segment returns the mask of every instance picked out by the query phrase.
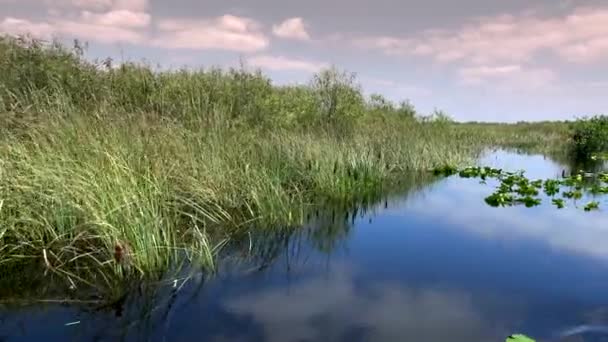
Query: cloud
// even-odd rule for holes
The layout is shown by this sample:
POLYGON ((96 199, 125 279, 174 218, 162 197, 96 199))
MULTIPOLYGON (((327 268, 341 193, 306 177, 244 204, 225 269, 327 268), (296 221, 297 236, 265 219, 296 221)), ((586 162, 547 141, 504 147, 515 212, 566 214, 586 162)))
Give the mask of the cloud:
POLYGON ((310 40, 310 36, 306 29, 303 19, 298 17, 294 17, 296 18, 291 18, 284 21, 278 25, 273 25, 273 31, 274 35, 282 38, 298 40, 310 40))
POLYGON ((126 11, 115 11, 102 14, 96 14, 84 11, 77 19, 56 18, 45 22, 34 22, 23 19, 9 17, 0 22, 0 32, 16 35, 30 34, 35 37, 44 39, 59 38, 79 38, 104 43, 116 43, 118 42, 134 44, 144 42, 144 33, 136 29, 147 27, 150 22, 150 16, 144 13, 137 13, 126 11))
POLYGON ((259 55, 248 59, 248 63, 253 66, 265 69, 278 71, 293 70, 315 72, 321 69, 329 67, 329 64, 323 62, 311 61, 300 59, 294 59, 282 56, 259 55))
POLYGON ((71 39, 76 38, 104 43, 127 43, 138 44, 146 41, 146 30, 151 24, 151 15, 145 12, 148 6, 148 0, 41 0, 47 7, 49 15, 45 20, 37 21, 22 18, 6 17, 0 23, 0 32, 15 35, 29 34, 37 38, 47 39, 58 38, 66 38, 71 39))
MULTIPOLYGON (((384 53, 388 55, 404 55, 414 53, 412 51, 414 42, 409 39, 386 36, 378 36, 376 37, 365 37, 353 39, 353 43, 356 47, 368 49, 380 49, 384 53)), ((330 39, 336 41, 345 38, 339 35, 336 35, 330 39)))
POLYGON ((455 30, 434 29, 425 31, 411 37, 395 37, 389 36, 367 37, 354 40, 357 46, 382 50, 385 54, 430 57, 440 63, 457 62, 479 65, 506 64, 518 64, 529 62, 542 53, 547 51, 569 62, 580 63, 591 63, 599 61, 608 56, 608 14, 608 7, 578 8, 572 10, 570 14, 559 17, 541 17, 533 13, 526 13, 519 15, 502 15, 475 19, 455 30))
POLYGON ((608 37, 602 37, 587 42, 572 44, 563 48, 559 53, 567 60, 580 63, 589 63, 601 60, 607 56, 608 56, 608 37))
POLYGON ((146 10, 148 6, 148 0, 44 0, 47 6, 53 9, 63 8, 64 9, 77 9, 97 11, 124 10, 136 12, 142 12, 146 10))
POLYGON ((125 10, 132 11, 141 12, 146 10, 148 5, 148 0, 114 0, 112 4, 112 9, 119 10, 125 10))
POLYGON ((362 76, 361 81, 370 92, 371 93, 377 92, 382 93, 397 93, 401 96, 410 97, 423 97, 430 96, 432 93, 430 89, 419 85, 409 84, 405 84, 391 80, 382 78, 362 76))
POLYGON ((45 22, 37 23, 22 19, 7 17, 0 22, 0 33, 5 33, 13 35, 22 35, 29 34, 35 37, 45 39, 50 39, 55 32, 55 28, 50 24, 45 22))
MULTIPOLYGON (((98 10, 106 10, 112 7, 113 1, 111 0, 64 0, 63 2, 66 7, 70 6, 81 9, 98 10)), ((47 0, 47 3, 52 6, 55 6, 62 3, 62 1, 47 0)))
POLYGON ((458 72, 463 84, 470 85, 486 85, 491 82, 494 86, 501 87, 499 86, 510 88, 527 89, 538 88, 548 86, 557 79, 557 75, 552 70, 545 68, 540 68, 524 67, 520 65, 503 65, 499 66, 473 66, 460 68, 458 72))
POLYGON ((254 52, 265 49, 268 45, 268 38, 262 33, 261 25, 252 19, 228 15, 210 19, 163 19, 156 22, 157 34, 154 38, 146 28, 151 26, 152 19, 149 13, 130 10, 124 8, 142 9, 146 2, 138 1, 113 1, 112 6, 116 8, 105 12, 80 11, 76 17, 63 15, 49 18, 46 22, 33 22, 28 20, 15 18, 7 18, 0 22, 0 32, 12 34, 23 34, 30 33, 34 36, 42 38, 60 37, 71 38, 75 37, 105 43, 112 43, 119 42, 153 46, 171 49, 213 49, 228 50, 240 52, 254 52))
POLYGON ((249 18, 227 15, 211 19, 164 19, 159 21, 157 27, 160 33, 159 37, 153 40, 152 44, 159 47, 175 49, 209 49, 228 50, 242 52, 253 52, 265 49, 269 44, 268 38, 264 34, 261 29, 261 25, 256 21, 249 18))
POLYGON ((507 65, 503 66, 491 67, 485 66, 465 68, 461 69, 461 73, 464 77, 474 79, 489 77, 494 77, 508 75, 519 72, 521 72, 522 69, 520 65, 507 65))
POLYGON ((143 28, 149 26, 152 17, 149 14, 141 12, 133 12, 126 10, 117 10, 106 13, 100 14, 85 11, 82 15, 82 21, 95 25, 115 27, 136 28, 143 28))
POLYGON ((81 21, 60 21, 55 23, 55 27, 57 35, 64 35, 80 37, 85 40, 90 40, 105 43, 126 43, 137 44, 145 41, 143 33, 128 28, 124 28, 116 26, 110 26, 100 25, 93 23, 88 23, 81 21))

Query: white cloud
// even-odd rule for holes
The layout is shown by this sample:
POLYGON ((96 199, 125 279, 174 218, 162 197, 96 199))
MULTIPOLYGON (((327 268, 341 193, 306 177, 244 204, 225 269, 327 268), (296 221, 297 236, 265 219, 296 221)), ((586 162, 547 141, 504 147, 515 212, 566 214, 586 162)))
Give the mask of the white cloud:
POLYGON ((142 12, 146 10, 148 6, 148 0, 44 0, 47 6, 53 9, 76 9, 98 11, 123 10, 138 12, 142 12))
POLYGON ((508 75, 519 72, 521 72, 522 69, 520 65, 504 65, 506 66, 487 67, 489 66, 470 67, 461 69, 461 74, 468 78, 476 78, 494 77, 508 75))
POLYGON ((82 21, 93 25, 97 25, 115 27, 138 28, 143 28, 149 26, 152 17, 148 14, 143 12, 133 12, 126 10, 116 10, 101 14, 84 11, 82 14, 82 21))
POLYGON ((462 83, 468 85, 487 85, 491 82, 496 88, 519 89, 525 90, 546 88, 553 89, 558 78, 557 72, 545 67, 538 67, 547 52, 567 63, 591 64, 600 62, 608 58, 608 24, 608 7, 580 7, 572 9, 568 15, 549 17, 542 17, 537 13, 530 11, 517 15, 502 15, 475 19, 455 30, 435 29, 423 31, 415 36, 380 36, 355 39, 354 44, 359 47, 380 50, 387 55, 398 56, 427 57, 441 64, 458 64, 457 73, 462 83))
POLYGON ((265 49, 269 44, 268 38, 264 34, 259 23, 249 18, 227 15, 211 19, 163 19, 158 22, 159 37, 153 40, 152 44, 163 48, 198 49, 211 49, 228 50, 242 52, 253 52, 265 49))
POLYGON ((484 85, 491 84, 496 87, 506 87, 509 89, 524 89, 526 90, 550 86, 558 77, 552 70, 545 68, 522 67, 521 65, 502 65, 500 66, 478 66, 464 67, 459 69, 459 75, 463 84, 472 85, 484 85))
POLYGON ((456 30, 444 30, 440 29, 428 30, 411 37, 398 37, 384 36, 363 38, 355 41, 358 46, 379 49, 390 55, 407 55, 432 57, 439 62, 462 62, 480 65, 529 62, 544 51, 549 51, 569 62, 584 63, 596 62, 608 56, 608 14, 608 7, 597 8, 577 8, 567 15, 559 17, 540 17, 529 12, 519 15, 504 15, 480 18, 469 22, 456 30))
POLYGON ((407 98, 416 97, 424 97, 429 96, 433 93, 427 88, 419 85, 409 84, 405 84, 396 81, 380 78, 362 76, 361 80, 365 88, 373 90, 370 92, 389 93, 398 93, 400 97, 400 101, 403 97, 407 98))
POLYGON ((48 22, 34 22, 23 19, 13 18, 9 17, 0 22, 0 32, 16 35, 29 34, 35 37, 45 39, 56 38, 78 38, 105 43, 114 43, 119 42, 136 44, 145 41, 144 34, 140 31, 132 28, 146 24, 145 16, 135 16, 131 18, 124 16, 119 20, 121 16, 84 15, 75 20, 59 19, 54 19, 48 22), (115 26, 109 25, 111 22, 115 26))
POLYGON ((58 35, 71 36, 76 36, 85 40, 90 40, 105 43, 116 43, 120 42, 125 43, 138 44, 145 41, 143 33, 127 28, 125 28, 92 24, 80 21, 61 21, 56 23, 55 27, 58 35))
POLYGON ((277 36, 282 38, 298 40, 310 40, 310 36, 306 29, 305 24, 302 18, 296 17, 294 18, 287 19, 278 25, 273 25, 273 33, 277 36))
POLYGON ((311 72, 315 72, 321 69, 329 67, 329 64, 322 62, 312 61, 300 59, 294 59, 282 56, 259 55, 248 59, 248 63, 252 65, 260 68, 278 71, 291 70, 295 70, 311 72))
POLYGON ((49 16, 44 20, 38 21, 23 18, 7 17, 0 21, 0 32, 15 35, 29 34, 34 37, 46 39, 54 38, 79 39, 105 43, 117 43, 117 42, 138 44, 146 41, 147 32, 145 29, 149 27, 151 22, 151 15, 145 12, 148 5, 148 0, 36 0, 42 2, 46 5, 49 16))
MULTIPOLYGON (((7 18, 0 22, 0 32, 12 34, 21 34, 30 33, 34 36, 44 38, 56 37, 63 38, 78 38, 105 43, 123 42, 172 49, 217 49, 244 52, 253 52, 265 49, 268 45, 268 40, 262 31, 261 25, 252 19, 228 15, 210 19, 165 19, 157 21, 157 34, 154 38, 147 29, 151 25, 152 19, 148 13, 122 9, 114 9, 106 12, 94 12, 86 10, 80 11, 79 15, 73 16, 60 15, 51 17, 45 22, 36 22, 15 18, 7 18)), ((143 8, 144 2, 115 1, 112 6, 137 9, 143 8)))

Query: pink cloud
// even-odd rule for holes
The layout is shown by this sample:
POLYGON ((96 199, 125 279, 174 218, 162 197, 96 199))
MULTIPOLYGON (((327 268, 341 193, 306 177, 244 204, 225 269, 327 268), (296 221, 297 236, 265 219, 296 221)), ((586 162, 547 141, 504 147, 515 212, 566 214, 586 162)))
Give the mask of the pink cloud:
POLYGON ((257 67, 277 71, 294 70, 311 72, 315 72, 321 69, 329 67, 328 63, 299 59, 295 59, 282 56, 258 55, 260 56, 255 56, 247 60, 248 64, 257 67))
POLYGON ((581 63, 589 63, 597 61, 608 56, 608 6, 598 8, 576 8, 568 15, 557 17, 541 17, 536 14, 527 13, 519 15, 503 15, 476 19, 455 30, 431 30, 423 32, 414 37, 370 37, 356 41, 357 45, 369 48, 378 48, 391 55, 409 55, 431 57, 439 62, 461 62, 481 65, 503 63, 523 63, 531 60, 542 52, 548 51, 570 62, 581 63))
POLYGON ((281 23, 273 26, 273 34, 281 38, 291 39, 298 40, 310 40, 310 36, 306 29, 303 19, 298 17, 287 19, 281 23))
POLYGON ((259 23, 251 19, 247 18, 229 15, 225 15, 220 17, 211 19, 168 19, 160 20, 157 27, 161 34, 152 43, 153 45, 165 48, 196 49, 211 49, 228 50, 242 52, 253 52, 265 49, 269 44, 268 38, 264 34, 259 23))
POLYGON ((581 63, 590 63, 602 60, 608 56, 608 36, 595 39, 582 43, 577 43, 568 45, 562 48, 559 52, 562 57, 570 61, 581 63))
POLYGON ((0 22, 0 33, 5 33, 13 35, 22 35, 29 34, 35 37, 46 39, 50 39, 55 32, 55 28, 48 23, 43 22, 41 23, 35 23, 27 20, 9 17, 8 17, 0 22))

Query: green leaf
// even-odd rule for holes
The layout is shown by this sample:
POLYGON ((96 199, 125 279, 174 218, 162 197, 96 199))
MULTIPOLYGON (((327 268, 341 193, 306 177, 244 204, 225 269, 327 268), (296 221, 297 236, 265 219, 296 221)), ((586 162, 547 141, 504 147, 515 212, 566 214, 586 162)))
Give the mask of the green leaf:
POLYGON ((565 204, 563 199, 553 199, 552 202, 558 209, 561 209, 565 207, 565 204))
POLYGON ((506 342, 535 342, 535 340, 528 337, 524 335, 520 334, 516 334, 509 336, 506 340, 506 342))
POLYGON ((584 208, 585 211, 590 211, 599 209, 599 202, 595 201, 591 201, 593 202, 589 202, 584 208))

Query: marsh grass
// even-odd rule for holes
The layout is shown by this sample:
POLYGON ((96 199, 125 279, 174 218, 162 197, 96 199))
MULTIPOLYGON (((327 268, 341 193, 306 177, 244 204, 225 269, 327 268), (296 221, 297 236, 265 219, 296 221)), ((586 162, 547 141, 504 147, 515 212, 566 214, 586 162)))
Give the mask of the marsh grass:
POLYGON ((181 256, 200 261, 211 269, 217 249, 236 231, 250 227, 293 226, 301 225, 304 214, 318 203, 352 202, 380 192, 404 172, 430 168, 446 161, 457 164, 470 160, 472 147, 449 144, 449 131, 437 131, 431 127, 412 127, 409 131, 384 129, 384 136, 362 131, 347 139, 334 137, 326 133, 276 131, 265 135, 254 131, 222 132, 193 131, 176 124, 157 124, 141 118, 116 118, 112 120, 79 117, 67 119, 56 119, 17 136, 4 136, 0 146, 1 174, 0 182, 2 239, 0 260, 4 263, 23 258, 38 258, 51 270, 78 279, 70 270, 86 267, 104 275, 110 272, 116 275, 129 271, 139 275, 162 270, 181 256), (117 260, 113 254, 118 246, 127 246, 128 261, 117 260))
POLYGON ((114 287, 121 279, 153 277, 182 262, 195 262, 211 272, 220 249, 243 232, 296 228, 302 224, 307 213, 319 206, 363 202, 377 196, 403 180, 405 174, 446 165, 469 164, 487 145, 540 147, 560 138, 560 126, 548 128, 549 136, 530 126, 455 124, 447 120, 417 120, 415 110, 409 104, 396 107, 377 96, 367 102, 351 75, 332 69, 315 76, 310 85, 276 87, 262 74, 245 70, 185 70, 160 72, 141 64, 125 64, 116 68, 108 61, 96 65, 83 59, 81 50, 71 51, 61 46, 4 37, 0 41, 0 221, 0 267, 7 267, 27 261, 40 264, 45 271, 62 277, 75 286, 114 287))

